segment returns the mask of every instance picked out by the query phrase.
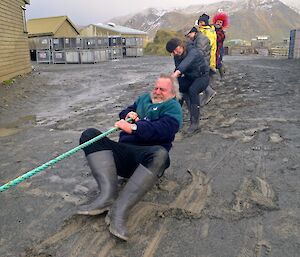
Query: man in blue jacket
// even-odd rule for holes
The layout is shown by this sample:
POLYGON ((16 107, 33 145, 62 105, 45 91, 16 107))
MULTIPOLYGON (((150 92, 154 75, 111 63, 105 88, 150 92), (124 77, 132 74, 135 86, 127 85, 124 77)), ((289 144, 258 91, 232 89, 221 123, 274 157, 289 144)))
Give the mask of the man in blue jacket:
POLYGON ((175 66, 175 70, 171 76, 178 78, 180 92, 183 94, 183 98, 186 102, 190 113, 190 122, 191 124, 187 131, 190 135, 191 134, 199 130, 200 105, 199 94, 207 88, 209 83, 209 67, 202 53, 197 49, 193 43, 188 42, 186 43, 181 40, 177 38, 172 38, 167 42, 166 46, 166 50, 173 55, 174 59, 175 66))
MULTIPOLYGON (((177 100, 179 96, 178 88, 175 79, 167 75, 161 75, 156 82, 152 92, 142 95, 131 105, 119 113, 120 120, 114 124, 121 130, 119 142, 115 142, 106 137, 83 149, 85 153, 89 166, 101 192, 92 203, 79 207, 78 214, 89 215, 98 215, 109 210, 106 220, 109 224, 109 229, 112 234, 124 240, 128 240, 128 232, 126 226, 126 222, 129 212, 132 208, 154 185, 157 180, 170 165, 169 152, 176 134, 182 125, 182 114, 181 107, 177 100), (117 197, 117 175, 130 179, 117 197), (133 122, 127 122, 127 118, 131 118, 133 122)), ((101 134, 99 130, 91 128, 84 131, 80 139, 81 144, 101 134)))

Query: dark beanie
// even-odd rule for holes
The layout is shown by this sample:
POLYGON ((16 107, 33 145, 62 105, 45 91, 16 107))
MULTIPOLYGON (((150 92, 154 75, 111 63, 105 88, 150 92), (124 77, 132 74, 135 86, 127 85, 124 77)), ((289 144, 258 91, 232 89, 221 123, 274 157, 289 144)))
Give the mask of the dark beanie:
POLYGON ((182 44, 182 41, 178 38, 173 38, 169 40, 166 45, 166 50, 170 53, 172 53, 176 48, 178 46, 182 44))
POLYGON ((200 21, 204 21, 205 23, 205 25, 209 25, 209 17, 210 19, 209 15, 208 15, 204 13, 204 14, 201 15, 198 20, 198 26, 200 22, 200 21))
POLYGON ((186 36, 191 33, 196 32, 197 34, 198 30, 196 27, 192 27, 192 29, 184 36, 186 36))

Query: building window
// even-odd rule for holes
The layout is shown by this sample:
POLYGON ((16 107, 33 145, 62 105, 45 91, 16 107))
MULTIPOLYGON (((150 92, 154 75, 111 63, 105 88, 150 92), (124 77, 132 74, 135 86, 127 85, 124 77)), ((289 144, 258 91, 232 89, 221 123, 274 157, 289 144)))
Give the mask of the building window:
POLYGON ((25 5, 23 6, 21 6, 22 11, 23 25, 23 31, 26 33, 28 33, 26 19, 26 14, 25 13, 26 9, 25 5))

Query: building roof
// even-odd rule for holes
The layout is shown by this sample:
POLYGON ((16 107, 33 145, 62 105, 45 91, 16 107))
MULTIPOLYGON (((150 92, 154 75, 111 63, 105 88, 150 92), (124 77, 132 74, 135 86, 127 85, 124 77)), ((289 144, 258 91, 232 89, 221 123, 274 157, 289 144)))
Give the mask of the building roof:
POLYGON ((76 27, 67 16, 57 16, 55 17, 48 17, 44 18, 32 19, 28 20, 27 25, 29 36, 51 36, 55 35, 55 34, 65 21, 67 20, 77 33, 80 34, 77 28, 76 27))
POLYGON ((112 31, 122 34, 134 34, 143 35, 147 35, 147 32, 142 31, 126 27, 114 24, 115 23, 108 23, 107 25, 100 23, 96 24, 95 25, 95 26, 112 31))

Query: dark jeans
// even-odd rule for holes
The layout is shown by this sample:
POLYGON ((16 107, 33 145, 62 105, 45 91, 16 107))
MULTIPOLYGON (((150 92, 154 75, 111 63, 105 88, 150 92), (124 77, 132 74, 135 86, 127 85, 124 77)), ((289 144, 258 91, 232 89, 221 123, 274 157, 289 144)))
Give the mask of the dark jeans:
MULTIPOLYGON (((104 137, 98 141, 82 149, 84 150, 86 156, 92 153, 104 150, 112 150, 117 170, 117 174, 122 177, 128 178, 132 175, 140 163, 147 168, 159 177, 161 177, 166 169, 170 166, 170 161, 168 151, 163 147, 159 145, 151 146, 140 146, 117 142, 113 141, 106 137, 104 137)), ((81 144, 101 134, 101 131, 93 128, 89 128, 82 133, 80 140, 80 144, 81 144)))
POLYGON ((178 78, 179 88, 180 92, 183 93, 187 93, 190 99, 190 104, 197 104, 198 107, 200 105, 199 94, 206 89, 209 83, 209 77, 208 73, 207 73, 202 76, 193 80, 189 79, 190 78, 182 77, 178 78))
POLYGON ((217 63, 216 67, 217 69, 221 69, 222 68, 222 64, 224 52, 224 48, 222 46, 220 49, 219 56, 217 58, 217 63))

